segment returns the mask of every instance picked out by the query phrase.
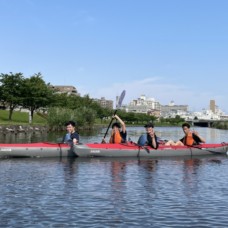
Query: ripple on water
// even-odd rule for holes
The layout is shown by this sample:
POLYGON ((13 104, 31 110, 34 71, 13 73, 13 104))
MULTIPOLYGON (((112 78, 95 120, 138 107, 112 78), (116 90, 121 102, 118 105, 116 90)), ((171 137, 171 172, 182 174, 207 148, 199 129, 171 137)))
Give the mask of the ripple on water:
POLYGON ((0 179, 5 184, 0 185, 0 212, 1 216, 0 227, 64 227, 68 226, 93 227, 175 227, 213 227, 226 226, 228 221, 227 217, 228 209, 227 205, 228 193, 226 184, 228 180, 227 157, 218 158, 184 159, 142 160, 132 159, 118 160, 106 159, 70 160, 44 159, 16 159, 0 161, 0 179))

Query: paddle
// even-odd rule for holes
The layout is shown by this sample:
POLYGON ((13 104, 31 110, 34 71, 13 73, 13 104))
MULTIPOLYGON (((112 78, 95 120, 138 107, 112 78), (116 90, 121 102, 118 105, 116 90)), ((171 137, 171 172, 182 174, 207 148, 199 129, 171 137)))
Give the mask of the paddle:
POLYGON ((140 157, 140 150, 141 148, 144 149, 149 155, 150 151, 149 148, 144 146, 141 146, 137 144, 134 145, 138 146, 138 152, 137 157, 140 157))
MULTIPOLYGON (((118 102, 116 106, 116 110, 114 112, 113 116, 115 116, 115 113, 116 115, 118 109, 121 107, 123 99, 124 99, 126 92, 127 91, 123 90, 119 98, 118 102)), ((105 142, 105 138, 108 132, 113 120, 113 118, 112 118, 105 133, 104 138, 103 136, 102 142, 105 142)))

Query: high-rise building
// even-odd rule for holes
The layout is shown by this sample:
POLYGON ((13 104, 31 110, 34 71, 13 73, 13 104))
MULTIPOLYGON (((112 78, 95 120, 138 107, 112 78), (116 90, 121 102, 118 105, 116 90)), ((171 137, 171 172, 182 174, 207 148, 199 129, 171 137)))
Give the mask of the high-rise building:
POLYGON ((216 109, 215 100, 210 100, 210 109, 214 114, 216 111, 216 109))

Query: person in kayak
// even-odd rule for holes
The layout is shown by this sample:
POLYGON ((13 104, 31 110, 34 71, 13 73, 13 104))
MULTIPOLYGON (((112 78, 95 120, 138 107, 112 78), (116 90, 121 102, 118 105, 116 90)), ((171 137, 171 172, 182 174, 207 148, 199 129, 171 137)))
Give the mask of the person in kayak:
POLYGON ((182 128, 185 134, 185 136, 181 139, 179 140, 185 145, 190 145, 188 146, 197 145, 201 143, 205 143, 206 142, 204 138, 203 138, 198 134, 199 133, 195 131, 191 131, 190 128, 190 124, 186 123, 184 123, 183 125, 182 123, 182 128))
POLYGON ((117 115, 114 115, 113 118, 119 121, 112 124, 112 129, 111 136, 109 142, 110 143, 115 143, 113 144, 120 143, 125 143, 126 141, 127 135, 126 126, 122 119, 117 115))
POLYGON ((157 149, 159 145, 158 141, 158 137, 156 135, 154 130, 154 126, 153 124, 149 122, 150 123, 148 123, 144 126, 146 130, 146 136, 145 134, 140 136, 139 140, 138 138, 138 142, 137 144, 141 146, 145 146, 146 145, 150 146, 155 149, 157 149))
POLYGON ((165 145, 179 146, 183 146, 185 145, 189 146, 198 145, 201 143, 205 143, 206 142, 205 139, 200 136, 199 135, 197 131, 191 131, 190 128, 190 124, 186 123, 183 123, 182 126, 182 128, 184 132, 185 136, 181 139, 179 141, 175 142, 171 140, 168 141, 165 145))
POLYGON ((69 143, 78 144, 79 142, 79 135, 77 131, 76 133, 76 123, 73 121, 69 121, 65 124, 67 132, 65 136, 64 137, 63 142, 65 143, 69 143))

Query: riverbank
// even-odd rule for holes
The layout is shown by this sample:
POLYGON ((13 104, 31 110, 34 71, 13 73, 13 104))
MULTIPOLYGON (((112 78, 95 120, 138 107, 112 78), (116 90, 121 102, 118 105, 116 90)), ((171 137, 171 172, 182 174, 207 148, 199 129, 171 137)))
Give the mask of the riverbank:
MULTIPOLYGON (((52 128, 48 126, 47 121, 46 119, 36 113, 34 114, 33 123, 31 124, 28 123, 28 113, 17 111, 14 112, 13 117, 11 121, 8 120, 8 111, 4 110, 0 110, 0 133, 6 134, 8 133, 12 133, 16 134, 22 132, 26 133, 29 132, 33 132, 40 131, 38 132, 61 131, 65 131, 65 126, 60 126, 62 127, 57 126, 52 128)), ((103 128, 108 128, 109 124, 110 124, 110 120, 103 121, 101 122, 97 119, 95 123, 92 127, 86 127, 80 128, 79 126, 79 130, 93 130, 103 128)), ((182 122, 177 123, 165 122, 164 123, 164 119, 162 122, 156 121, 154 123, 155 127, 181 127, 182 123, 182 122)), ((214 122, 212 126, 211 125, 212 128, 228 130, 228 121, 220 121, 218 122, 214 122)), ((135 126, 135 127, 139 126, 143 126, 147 123, 142 121, 143 122, 126 122, 126 126, 129 127, 135 126)))
POLYGON ((217 122, 213 123, 212 128, 221 129, 228 130, 228 121, 220 121, 222 122, 217 122))
POLYGON ((49 128, 45 126, 40 126, 36 125, 38 126, 25 125, 21 126, 23 125, 1 125, 0 128, 0 132, 3 134, 11 133, 15 134, 22 133, 26 133, 39 131, 40 132, 48 132, 49 130, 49 128))

